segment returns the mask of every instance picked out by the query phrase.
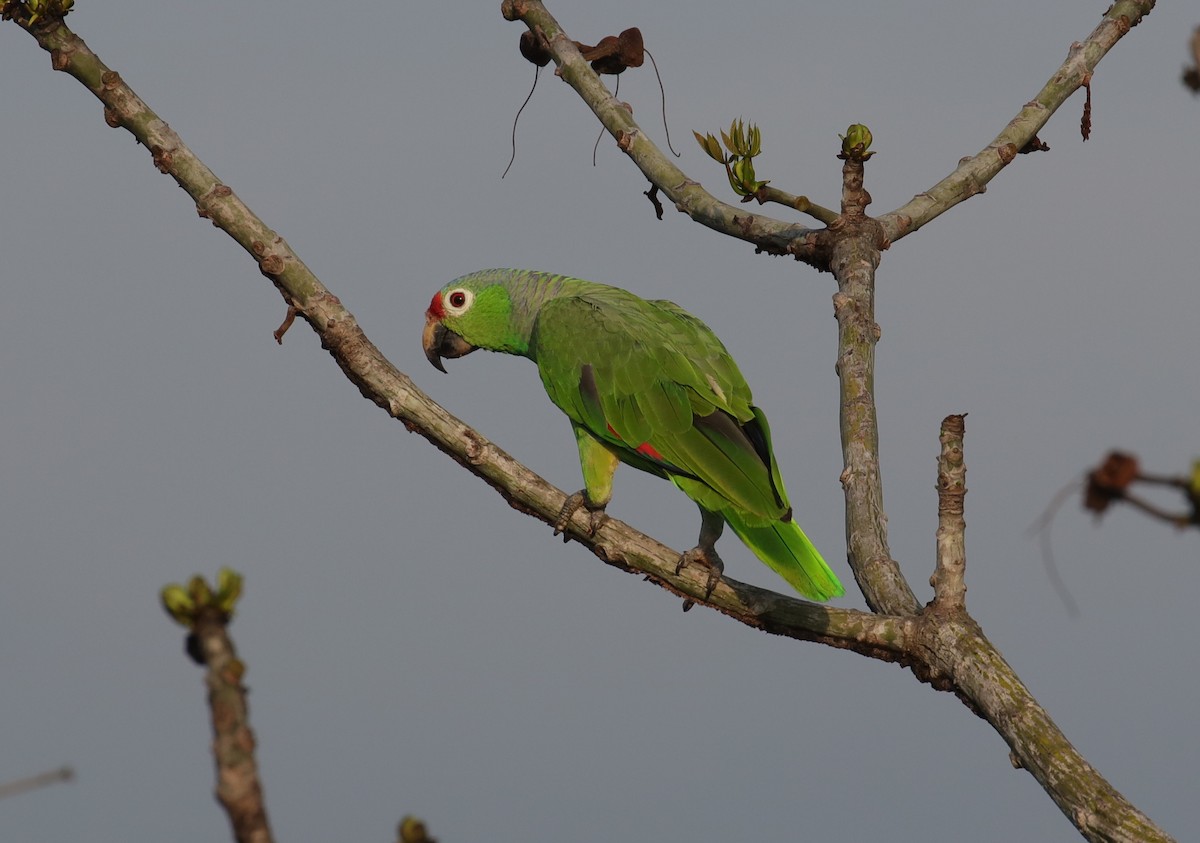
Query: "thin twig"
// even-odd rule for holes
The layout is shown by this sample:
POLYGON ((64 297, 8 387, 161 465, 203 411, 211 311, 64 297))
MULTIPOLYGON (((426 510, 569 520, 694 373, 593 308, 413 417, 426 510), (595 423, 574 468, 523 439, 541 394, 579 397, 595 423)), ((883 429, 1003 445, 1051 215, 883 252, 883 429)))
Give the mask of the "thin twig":
POLYGON ((1027 537, 1037 535, 1045 569, 1055 591, 1067 612, 1069 617, 1076 618, 1080 615, 1079 609, 1058 569, 1053 555, 1051 533, 1054 518, 1064 502, 1079 490, 1085 481, 1081 478, 1068 483, 1057 492, 1047 507, 1025 533, 1027 537))
POLYGON ((660 89, 661 101, 661 112, 663 121, 665 136, 668 148, 677 159, 682 155, 674 149, 670 138, 669 127, 666 112, 666 105, 665 88, 655 60, 653 56, 649 50, 645 50, 645 54, 650 58, 660 89))
MULTIPOLYGON (((599 144, 605 133, 603 127, 599 133, 594 144, 593 150, 592 161, 593 167, 596 167, 597 163, 597 153, 599 144)), ((614 98, 618 96, 621 80, 621 76, 617 75, 613 93, 614 98)))
POLYGON ((1127 491, 1121 499, 1138 509, 1155 518, 1176 527, 1187 527, 1191 522, 1191 516, 1187 513, 1173 513, 1127 491))
POLYGON ((533 83, 525 99, 519 108, 517 113, 514 117, 511 136, 512 153, 510 159, 502 175, 502 179, 506 176, 515 161, 516 149, 516 136, 517 124, 522 113, 525 108, 530 101, 537 86, 540 72, 540 67, 535 65, 535 75, 533 83))
POLYGON ((797 196, 767 185, 760 188, 754 195, 760 204, 771 202, 783 205, 810 216, 827 225, 833 224, 838 217, 838 212, 829 209, 812 202, 805 196, 797 196))
POLYGON ((72 768, 67 765, 58 769, 0 784, 0 799, 63 782, 72 780, 75 774, 72 768))

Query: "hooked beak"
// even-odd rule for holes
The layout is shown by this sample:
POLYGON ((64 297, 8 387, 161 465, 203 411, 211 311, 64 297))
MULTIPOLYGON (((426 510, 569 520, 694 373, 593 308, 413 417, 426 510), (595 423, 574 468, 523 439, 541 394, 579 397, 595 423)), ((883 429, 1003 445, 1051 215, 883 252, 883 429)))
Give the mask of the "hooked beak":
POLYGON ((422 340, 425 356, 433 366, 442 372, 446 372, 442 362, 442 358, 456 358, 464 356, 477 348, 465 341, 462 337, 445 327, 431 314, 427 314, 422 340))

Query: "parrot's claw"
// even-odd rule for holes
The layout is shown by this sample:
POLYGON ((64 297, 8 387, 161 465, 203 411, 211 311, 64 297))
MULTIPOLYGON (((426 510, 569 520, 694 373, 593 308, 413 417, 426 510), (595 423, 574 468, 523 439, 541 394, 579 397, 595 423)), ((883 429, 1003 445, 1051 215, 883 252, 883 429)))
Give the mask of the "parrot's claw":
MULTIPOLYGON (((699 545, 682 554, 677 564, 675 573, 678 575, 683 569, 695 564, 708 570, 708 579, 705 591, 705 599, 709 598, 720 580, 724 569, 724 564, 714 547, 699 545)), ((690 608, 689 601, 685 601, 685 611, 690 608)))
POLYGON ((554 523, 554 535, 562 534, 565 542, 569 540, 566 529, 576 511, 582 507, 587 509, 590 516, 588 535, 593 537, 608 518, 604 506, 594 506, 588 503, 585 491, 581 490, 567 497, 554 523))

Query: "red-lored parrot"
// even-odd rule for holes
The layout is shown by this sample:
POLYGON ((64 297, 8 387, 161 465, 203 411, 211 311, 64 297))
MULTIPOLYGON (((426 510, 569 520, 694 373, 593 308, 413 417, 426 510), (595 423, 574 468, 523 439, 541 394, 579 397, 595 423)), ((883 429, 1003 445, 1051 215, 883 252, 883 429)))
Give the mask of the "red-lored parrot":
POLYGON ((568 498, 556 525, 561 530, 581 505, 591 512, 593 531, 602 521, 619 461, 670 480, 700 506, 702 520, 698 545, 681 556, 679 568, 695 563, 708 568, 710 594, 724 568, 714 546, 726 523, 763 562, 805 596, 821 601, 844 594, 843 586, 795 521, 772 450, 770 430, 764 413, 752 404, 751 391, 725 347, 706 325, 671 301, 645 300, 622 289, 564 276, 524 270, 495 269, 476 272, 453 281, 435 294, 427 311, 422 341, 427 359, 443 372, 442 358, 457 358, 479 348, 524 356, 535 362, 550 400, 570 418, 576 438, 586 488, 568 498))

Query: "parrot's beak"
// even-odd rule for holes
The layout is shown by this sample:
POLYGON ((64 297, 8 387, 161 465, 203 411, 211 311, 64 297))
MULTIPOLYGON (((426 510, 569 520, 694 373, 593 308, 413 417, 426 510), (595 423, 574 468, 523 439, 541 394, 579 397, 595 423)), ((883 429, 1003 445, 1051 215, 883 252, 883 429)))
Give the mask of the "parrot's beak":
POLYGON ((442 362, 442 358, 456 358, 464 356, 477 349, 460 336, 442 325, 432 314, 427 314, 422 340, 425 356, 433 366, 442 372, 446 372, 442 362))

